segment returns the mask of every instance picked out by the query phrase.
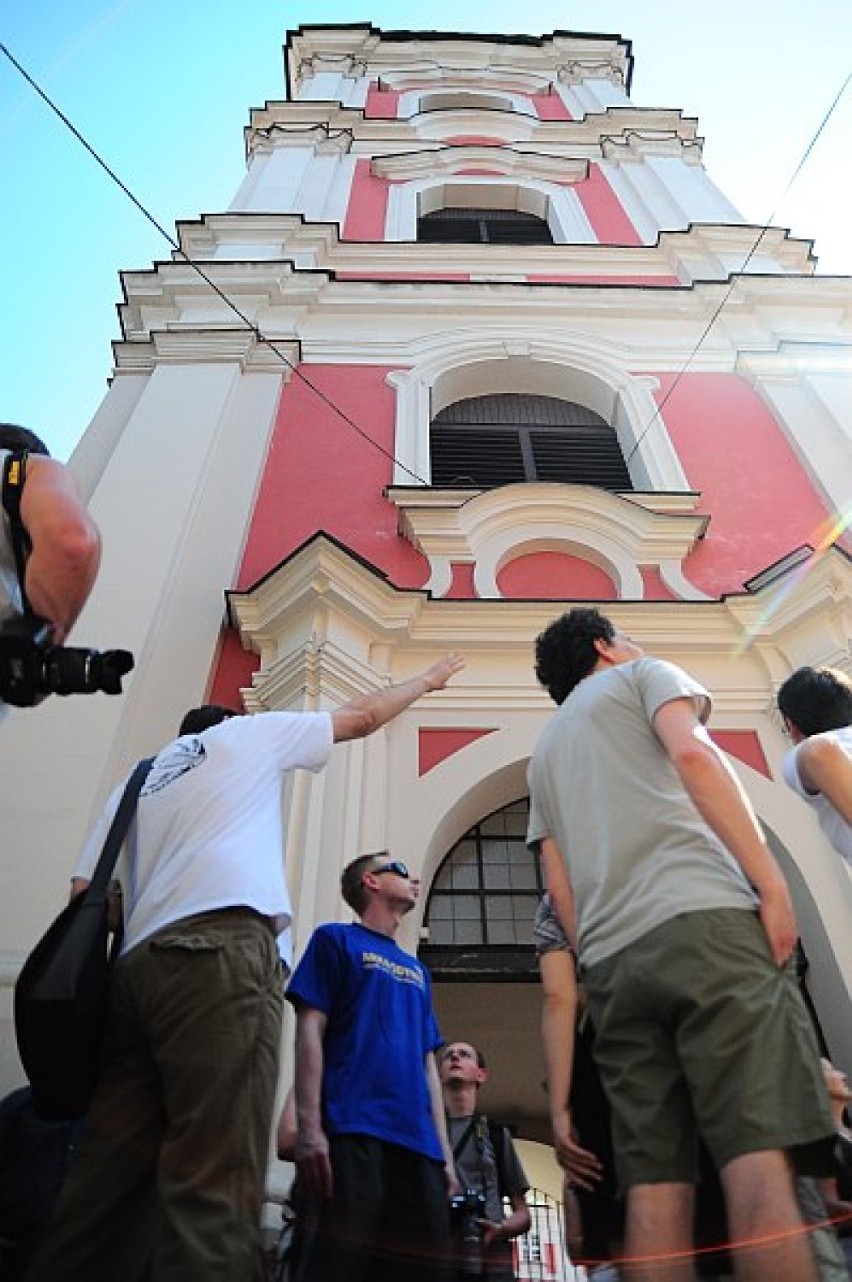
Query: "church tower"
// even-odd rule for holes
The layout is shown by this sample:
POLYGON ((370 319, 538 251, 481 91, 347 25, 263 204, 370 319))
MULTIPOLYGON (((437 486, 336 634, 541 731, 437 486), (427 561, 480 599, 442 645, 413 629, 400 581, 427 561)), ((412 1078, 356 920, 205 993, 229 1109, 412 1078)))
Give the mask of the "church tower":
MULTIPOLYGON (((848 279, 815 276, 810 243, 746 223, 705 171, 697 120, 631 100, 631 42, 617 35, 558 32, 543 38, 304 26, 286 37, 286 99, 252 110, 246 133, 247 174, 229 210, 179 224, 180 254, 122 276, 121 334, 110 389, 72 460, 104 539, 103 571, 78 633, 94 644, 130 647, 138 662, 124 698, 50 702, 4 727, 5 853, 3 876, 4 1011, 20 958, 54 911, 84 833, 122 772, 171 736, 185 707, 208 698, 250 710, 326 708, 414 674, 449 647, 467 653, 467 671, 371 739, 337 748, 325 774, 287 779, 285 856, 300 950, 317 922, 344 918, 338 872, 357 853, 388 848, 422 877, 422 903, 406 939, 432 967, 443 1032, 481 1043, 493 1068, 492 1107, 526 1139, 548 1142, 530 931, 541 875, 524 847, 527 761, 551 706, 532 673, 532 642, 548 621, 577 602, 595 601, 652 654, 681 663, 715 694, 711 732, 729 756, 767 829, 793 891, 807 955, 809 990, 832 1056, 852 1067, 852 883, 805 808, 780 781, 785 744, 773 697, 783 678, 804 662, 852 669, 852 545, 844 531, 852 503, 852 295, 848 279)), ((292 1072, 288 1023, 281 1085, 292 1072)), ((11 1057, 2 1066, 10 1086, 19 1072, 11 1057)))

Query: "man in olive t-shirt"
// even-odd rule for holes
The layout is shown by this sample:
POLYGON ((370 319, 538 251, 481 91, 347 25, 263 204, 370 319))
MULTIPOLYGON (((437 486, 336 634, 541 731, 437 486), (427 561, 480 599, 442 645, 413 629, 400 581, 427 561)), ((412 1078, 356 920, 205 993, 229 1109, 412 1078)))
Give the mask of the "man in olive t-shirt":
MULTIPOLYGON (((677 666, 651 658, 595 609, 575 609, 550 625, 536 642, 536 674, 559 706, 539 740, 530 765, 530 846, 541 847, 550 894, 575 946, 596 1032, 595 1054, 610 1102, 619 1179, 627 1198, 627 1256, 638 1257, 631 1279, 691 1279, 691 1227, 698 1130, 720 1171, 733 1239, 744 1244, 750 1279, 808 1282, 817 1275, 794 1195, 789 1149, 816 1150, 831 1134, 816 1045, 789 963, 798 935, 788 889, 738 779, 703 728, 711 707, 708 692, 677 666)), ((582 1179, 583 1152, 577 1151, 577 1176, 582 1179)))

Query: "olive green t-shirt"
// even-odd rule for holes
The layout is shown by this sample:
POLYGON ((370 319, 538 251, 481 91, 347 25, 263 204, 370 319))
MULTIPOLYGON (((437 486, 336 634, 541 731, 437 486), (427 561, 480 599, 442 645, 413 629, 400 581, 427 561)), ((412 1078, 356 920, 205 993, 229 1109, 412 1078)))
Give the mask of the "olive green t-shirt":
POLYGON ((589 966, 616 952, 665 921, 681 913, 724 907, 755 910, 758 899, 733 857, 700 816, 654 730, 653 717, 665 703, 688 697, 703 722, 710 712, 708 691, 675 664, 645 656, 595 673, 581 681, 555 713, 540 737, 529 766, 530 814, 527 842, 534 847, 546 836, 554 838, 565 860, 575 899, 580 963, 589 966))

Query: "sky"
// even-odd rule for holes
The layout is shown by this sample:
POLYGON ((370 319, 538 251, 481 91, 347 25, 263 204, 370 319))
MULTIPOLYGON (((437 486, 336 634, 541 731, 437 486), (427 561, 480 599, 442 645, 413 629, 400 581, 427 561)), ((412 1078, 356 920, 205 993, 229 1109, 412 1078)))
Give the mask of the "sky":
MULTIPOLYGON (((567 0, 563 3, 433 2, 428 7, 360 0, 358 5, 311 0, 26 0, 5 0, 0 8, 0 39, 161 225, 174 236, 176 221, 226 209, 245 174, 243 131, 251 108, 285 96, 283 45, 286 30, 307 24, 363 22, 387 30, 399 27, 540 35, 559 29, 616 33, 632 41, 635 62, 631 97, 636 106, 675 107, 698 119, 708 173, 750 223, 779 225, 815 242, 819 273, 852 275, 852 82, 846 89, 797 176, 793 175, 852 69, 852 3, 848 0, 740 0, 567 0)), ((116 307, 121 298, 119 271, 144 269, 171 253, 166 241, 112 182, 6 58, 0 53, 0 147, 4 195, 0 204, 0 370, 0 420, 22 423, 42 435, 57 458, 67 459, 106 393, 112 360, 111 342, 121 337, 116 307)))

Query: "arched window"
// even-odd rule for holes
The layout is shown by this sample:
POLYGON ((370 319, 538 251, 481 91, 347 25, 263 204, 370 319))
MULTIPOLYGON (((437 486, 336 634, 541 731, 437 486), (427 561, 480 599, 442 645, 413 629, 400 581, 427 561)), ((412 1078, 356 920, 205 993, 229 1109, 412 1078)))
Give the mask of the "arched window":
POLYGON ((527 797, 506 806, 478 822, 452 848, 440 866, 431 887, 424 918, 424 942, 420 954, 436 974, 499 970, 514 976, 534 973, 532 934, 536 905, 544 890, 538 860, 527 847, 525 842, 529 809, 527 797))
POLYGON ((492 488, 510 483, 539 481, 584 484, 619 492, 634 488, 614 430, 600 415, 580 404, 544 395, 505 393, 468 398, 444 407, 432 420, 430 436, 431 483, 437 487, 467 487, 492 488))
POLYGON ((417 237, 419 242, 434 243, 508 244, 516 245, 553 244, 553 236, 546 220, 535 214, 514 209, 459 207, 451 206, 427 213, 418 218, 417 237))
POLYGON ((423 95, 420 102, 420 111, 481 110, 499 110, 510 111, 514 108, 512 100, 504 96, 461 90, 459 91, 434 92, 423 95))

